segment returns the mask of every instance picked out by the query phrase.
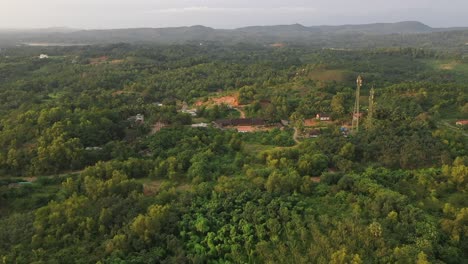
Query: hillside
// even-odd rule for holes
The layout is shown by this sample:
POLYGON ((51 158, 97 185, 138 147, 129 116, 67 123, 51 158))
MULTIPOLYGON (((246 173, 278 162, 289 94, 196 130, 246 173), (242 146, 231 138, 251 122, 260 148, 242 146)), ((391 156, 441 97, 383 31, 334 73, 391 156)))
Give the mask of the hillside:
MULTIPOLYGON (((254 44, 222 45, 217 44, 151 45, 121 44, 69 47, 17 47, 5 50, 0 62, 0 258, 4 264, 29 263, 296 263, 303 264, 356 263, 466 263, 468 259, 468 126, 459 125, 456 121, 468 119, 468 60, 461 55, 416 48, 357 50, 318 49, 308 45, 277 48, 254 44), (352 129, 358 74, 362 79, 359 128, 352 129), (40 59, 37 55, 46 53, 49 57, 40 59)), ((196 26, 195 31, 210 35, 211 29, 196 26)), ((451 32, 436 33, 440 38, 451 32)), ((178 34, 191 29, 179 28, 178 34)))
POLYGON ((361 25, 324 26, 313 26, 309 27, 298 24, 290 25, 266 26, 254 26, 229 30, 223 29, 216 29, 200 26, 169 28, 144 28, 97 30, 75 30, 53 29, 38 31, 0 31, 0 47, 29 43, 95 44, 116 43, 120 42, 129 43, 156 43, 161 44, 215 42, 230 44, 243 42, 265 44, 269 44, 277 42, 283 42, 301 44, 305 43, 319 47, 348 48, 384 47, 395 46, 427 47, 441 49, 458 49, 468 42, 468 31, 464 28, 432 28, 422 23, 408 21, 410 22, 386 23, 380 23, 361 25), (449 36, 440 39, 441 33, 449 36))

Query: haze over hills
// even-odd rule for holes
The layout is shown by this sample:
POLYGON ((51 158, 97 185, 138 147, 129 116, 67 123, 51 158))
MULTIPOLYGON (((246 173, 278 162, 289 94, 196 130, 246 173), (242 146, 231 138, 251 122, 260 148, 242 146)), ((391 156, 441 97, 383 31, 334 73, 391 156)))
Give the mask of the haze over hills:
POLYGON ((306 43, 323 47, 337 47, 346 48, 382 46, 390 45, 405 46, 417 46, 424 47, 431 46, 447 48, 463 47, 468 41, 468 28, 433 28, 420 22, 411 21, 394 23, 380 23, 356 25, 326 26, 304 26, 300 24, 268 26, 253 26, 234 29, 215 29, 203 26, 199 26, 164 28, 140 28, 93 30, 83 30, 64 28, 53 28, 37 30, 6 30, 0 31, 0 46, 34 43, 65 44, 103 44, 123 42, 128 43, 152 43, 165 44, 197 42, 221 42, 230 43, 249 42, 266 44, 278 42, 299 43, 306 43))

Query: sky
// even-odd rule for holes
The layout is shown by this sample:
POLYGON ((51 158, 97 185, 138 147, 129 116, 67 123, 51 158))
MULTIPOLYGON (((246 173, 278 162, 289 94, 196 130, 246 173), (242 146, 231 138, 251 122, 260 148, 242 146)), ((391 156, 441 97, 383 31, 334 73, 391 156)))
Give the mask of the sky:
POLYGON ((0 28, 36 28, 65 27, 85 29, 127 28, 144 27, 169 27, 201 25, 217 28, 234 28, 255 25, 272 25, 300 23, 306 26, 321 25, 360 24, 380 22, 419 21, 433 27, 468 26, 468 0, 313 0, 177 0, 22 0, 0 0, 0 28))

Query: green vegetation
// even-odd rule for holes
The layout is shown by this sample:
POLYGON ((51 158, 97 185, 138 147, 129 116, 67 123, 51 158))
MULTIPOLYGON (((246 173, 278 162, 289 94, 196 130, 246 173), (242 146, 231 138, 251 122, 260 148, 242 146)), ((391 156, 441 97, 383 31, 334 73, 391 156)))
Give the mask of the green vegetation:
POLYGON ((247 44, 227 45, 208 44, 162 46, 114 44, 112 45, 52 48, 14 48, 3 51, 8 57, 0 57, 0 219, 0 260, 5 263, 465 263, 468 259, 468 137, 465 128, 455 126, 455 120, 468 118, 468 65, 461 54, 411 48, 352 50, 326 50, 300 46, 275 48, 247 44), (219 129, 209 123, 214 120, 240 117, 240 112, 225 104, 196 106, 200 98, 209 99, 222 94, 236 94, 246 117, 264 119, 267 125, 252 133, 239 133, 233 129, 219 129), (354 104, 355 78, 359 73, 364 77, 361 110, 364 114, 359 131, 345 136, 340 129, 350 123, 354 104), (316 138, 301 137, 299 144, 292 138, 295 133, 305 134, 304 120, 315 118, 316 113, 329 113, 334 121, 317 123, 321 134, 316 138), (367 118, 369 91, 373 85, 376 91, 373 120, 367 118), (34 52, 48 53, 54 59, 38 59, 34 52), (190 127, 192 123, 208 122, 209 127, 190 127), (197 118, 183 110, 197 108, 197 118), (137 115, 144 115, 144 120, 137 120, 137 115))

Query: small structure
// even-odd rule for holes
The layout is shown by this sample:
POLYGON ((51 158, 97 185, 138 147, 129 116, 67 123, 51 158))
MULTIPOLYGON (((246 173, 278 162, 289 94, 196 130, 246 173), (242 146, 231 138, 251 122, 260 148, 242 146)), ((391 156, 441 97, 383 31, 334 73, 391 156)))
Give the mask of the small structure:
POLYGON ((144 115, 142 114, 137 114, 136 116, 132 116, 127 119, 127 120, 133 124, 130 125, 134 126, 132 125, 140 125, 144 123, 144 115))
POLYGON ((331 116, 328 114, 323 113, 320 113, 316 114, 316 119, 322 121, 331 121, 331 116))
POLYGON ((104 148, 100 147, 86 147, 85 150, 88 151, 96 151, 101 150, 104 148))
POLYGON ((349 131, 348 127, 342 126, 340 129, 340 131, 344 137, 347 137, 348 136, 350 131, 349 131))
POLYGON ((46 54, 40 54, 39 57, 39 59, 47 59, 50 57, 46 54))
POLYGON ((135 122, 139 122, 144 123, 144 115, 140 114, 137 114, 135 118, 135 122))
POLYGON ((459 126, 467 126, 468 124, 468 120, 460 120, 456 122, 456 125, 459 126))
POLYGON ((322 132, 318 129, 315 129, 311 130, 308 134, 309 138, 317 138, 321 133, 322 132))
POLYGON ((189 114, 194 117, 198 116, 197 115, 197 110, 195 109, 188 109, 188 104, 185 102, 183 102, 182 105, 182 109, 179 111, 183 113, 189 114))
POLYGON ((191 116, 196 117, 197 115, 197 110, 195 109, 184 109, 180 111, 183 113, 190 114, 191 116))
POLYGON ((289 126, 290 122, 287 120, 281 120, 281 124, 284 126, 289 126))
POLYGON ((194 128, 207 128, 208 126, 208 124, 206 123, 199 123, 195 124, 192 124, 191 127, 194 128))

